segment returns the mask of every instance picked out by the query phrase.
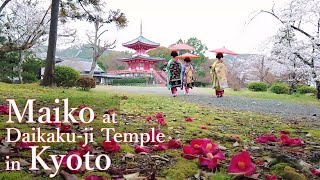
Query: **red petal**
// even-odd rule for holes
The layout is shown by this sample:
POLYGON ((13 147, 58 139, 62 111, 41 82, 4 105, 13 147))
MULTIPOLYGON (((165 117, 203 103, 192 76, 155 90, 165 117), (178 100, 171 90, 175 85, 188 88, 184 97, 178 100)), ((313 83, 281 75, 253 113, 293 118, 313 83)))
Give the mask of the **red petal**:
POLYGON ((277 176, 275 175, 267 175, 265 176, 266 180, 277 180, 277 176))
POLYGON ((158 112, 155 117, 158 119, 163 119, 164 118, 164 114, 160 112, 158 112))
POLYGON ((177 141, 172 139, 173 140, 170 140, 168 144, 168 148, 173 149, 173 148, 177 148, 177 149, 182 147, 182 145, 181 141, 177 141))
POLYGON ((192 118, 188 117, 184 119, 186 120, 184 121, 188 122, 192 122, 193 121, 192 118))
POLYGON ((290 134, 290 132, 283 130, 278 131, 282 134, 290 134))
POLYGON ((315 169, 311 171, 314 175, 319 176, 320 176, 320 169, 315 169))
POLYGON ((153 146, 153 150, 156 151, 160 151, 168 149, 168 145, 164 144, 165 143, 161 143, 157 145, 155 145, 153 146))
POLYGON ((149 153, 150 151, 148 147, 144 147, 137 145, 134 147, 136 153, 141 153, 142 152, 149 153))
POLYGON ((85 180, 102 180, 102 178, 101 177, 96 175, 91 175, 93 176, 89 176, 84 179, 85 180))
POLYGON ((149 116, 151 117, 147 117, 146 120, 148 121, 152 121, 153 119, 153 117, 149 116))

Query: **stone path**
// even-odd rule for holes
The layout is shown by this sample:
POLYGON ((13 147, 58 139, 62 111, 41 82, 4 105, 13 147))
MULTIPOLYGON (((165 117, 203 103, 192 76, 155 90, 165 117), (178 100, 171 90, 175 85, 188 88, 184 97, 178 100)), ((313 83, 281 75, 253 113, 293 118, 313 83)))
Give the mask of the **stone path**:
MULTIPOLYGON (((213 90, 208 88, 196 88, 192 90, 192 94, 187 96, 183 95, 182 91, 179 91, 178 97, 176 98, 200 104, 221 108, 224 108, 236 111, 247 111, 260 113, 265 114, 269 114, 280 117, 292 119, 306 119, 318 122, 320 123, 320 108, 316 106, 306 105, 288 102, 283 101, 271 100, 261 100, 235 96, 226 96, 222 98, 217 98, 211 94, 213 94, 213 90)), ((100 86, 95 90, 104 91, 114 91, 112 92, 127 94, 125 93, 144 94, 152 94, 162 96, 171 96, 170 92, 167 88, 163 87, 134 87, 112 86, 100 86)))

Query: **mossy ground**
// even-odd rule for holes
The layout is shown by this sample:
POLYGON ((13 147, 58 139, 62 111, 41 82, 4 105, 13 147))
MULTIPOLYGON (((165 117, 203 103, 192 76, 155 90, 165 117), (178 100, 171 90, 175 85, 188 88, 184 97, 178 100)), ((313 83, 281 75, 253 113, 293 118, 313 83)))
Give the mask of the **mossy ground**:
MULTIPOLYGON (((98 117, 90 126, 94 128, 95 139, 99 147, 104 139, 103 134, 99 132, 100 128, 105 127, 114 127, 116 131, 121 133, 128 132, 135 132, 137 133, 148 132, 150 128, 155 127, 160 128, 167 138, 181 139, 184 145, 194 138, 208 138, 228 148, 225 152, 227 160, 233 155, 241 151, 246 147, 251 146, 257 135, 269 133, 272 131, 285 130, 292 132, 292 136, 301 136, 300 132, 308 132, 313 135, 308 140, 316 142, 320 140, 320 134, 318 129, 310 124, 304 122, 300 122, 293 124, 284 124, 288 121, 275 117, 246 112, 222 111, 190 103, 183 102, 169 97, 157 97, 150 95, 132 95, 126 94, 127 98, 113 93, 91 91, 87 92, 74 89, 46 88, 33 84, 29 85, 14 85, 0 84, 0 104, 7 104, 5 100, 9 98, 14 98, 21 109, 27 99, 36 99, 36 104, 35 111, 44 106, 55 107, 54 99, 69 98, 69 107, 76 107, 84 103, 95 111, 98 117), (116 119, 119 124, 102 124, 102 116, 106 110, 111 108, 118 110, 118 115, 116 119), (146 117, 153 116, 159 112, 165 113, 166 117, 167 126, 159 127, 156 123, 145 121, 146 117), (239 147, 233 147, 233 142, 227 140, 232 136, 239 136, 241 140, 239 147), (192 117, 194 122, 184 122, 186 117, 192 117), (206 126, 207 130, 198 128, 200 126, 206 126)), ((193 176, 201 169, 198 164, 197 160, 190 161, 181 157, 182 150, 167 150, 153 153, 160 156, 164 155, 168 155, 172 157, 173 163, 166 166, 162 166, 157 175, 160 179, 185 179, 193 176)), ((7 116, 1 116, 0 126, 1 128, 0 137, 6 137, 5 127, 14 127, 18 128, 23 132, 30 132, 35 125, 17 124, 6 124, 7 116)), ((121 165, 121 159, 125 153, 134 153, 133 143, 120 143, 122 150, 111 157, 114 165, 121 165)), ((17 180, 23 177, 25 179, 42 179, 46 177, 45 175, 36 175, 23 171, 11 172, 17 180)), ((62 151, 75 148, 77 144, 60 143, 60 144, 51 143, 51 149, 62 151)), ((225 173, 217 172, 212 175, 211 179, 218 179, 231 178, 225 173)), ((93 171, 78 175, 83 178, 89 174, 95 174, 93 171)), ((1 171, 0 177, 7 177, 9 172, 1 171)), ((261 157, 268 156, 271 152, 260 152, 261 157)), ((52 131, 45 125, 39 125, 47 132, 52 131)), ((21 155, 28 156, 31 152, 23 151, 21 155)), ((96 174, 108 176, 110 176, 102 171, 96 174)), ((4 167, 4 162, 0 162, 1 167, 4 167)), ((45 156, 49 155, 51 153, 46 153, 45 156)), ((47 143, 41 143, 42 146, 47 143)))

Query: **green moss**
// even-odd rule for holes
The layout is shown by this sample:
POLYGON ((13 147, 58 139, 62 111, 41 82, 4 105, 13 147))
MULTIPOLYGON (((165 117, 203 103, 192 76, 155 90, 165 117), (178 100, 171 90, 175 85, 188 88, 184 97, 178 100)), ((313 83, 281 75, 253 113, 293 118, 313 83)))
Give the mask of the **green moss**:
POLYGON ((128 153, 134 153, 134 149, 128 144, 126 144, 122 143, 121 146, 121 152, 128 153))
POLYGON ((289 166, 290 168, 290 164, 286 163, 279 163, 275 164, 274 166, 272 166, 270 170, 271 170, 271 172, 277 175, 282 176, 284 175, 284 171, 285 167, 289 166))
POLYGON ((179 158, 179 159, 176 164, 168 169, 164 170, 164 172, 163 174, 165 175, 166 179, 170 179, 183 180, 188 178, 189 177, 193 176, 197 173, 198 169, 198 162, 197 160, 193 160, 193 161, 182 158, 179 158))
POLYGON ((283 177, 286 179, 291 180, 307 180, 307 179, 303 174, 296 172, 297 171, 293 168, 289 166, 286 166, 284 169, 284 173, 283 177))
POLYGON ((219 173, 214 173, 211 177, 210 175, 210 180, 231 180, 232 178, 233 177, 229 174, 221 172, 217 172, 219 173))
POLYGON ((99 176, 105 178, 111 178, 111 176, 105 172, 87 172, 84 177, 93 176, 94 175, 99 176))
POLYGON ((8 171, 4 171, 6 172, 1 172, 0 175, 0 179, 3 180, 15 180, 19 179, 28 180, 33 180, 35 179, 32 175, 25 173, 27 172, 19 171, 14 171, 10 172, 8 171))

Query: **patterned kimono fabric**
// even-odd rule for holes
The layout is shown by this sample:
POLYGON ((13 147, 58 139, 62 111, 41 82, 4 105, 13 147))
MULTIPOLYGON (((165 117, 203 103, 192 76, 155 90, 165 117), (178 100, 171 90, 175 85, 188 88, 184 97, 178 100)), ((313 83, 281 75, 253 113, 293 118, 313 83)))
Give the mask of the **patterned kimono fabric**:
POLYGON ((177 87, 181 87, 182 84, 181 79, 181 64, 179 62, 175 61, 174 61, 170 64, 169 68, 170 74, 171 75, 169 81, 169 83, 171 87, 171 91, 173 95, 176 95, 177 89, 177 87))
POLYGON ((216 96, 218 97, 222 97, 224 93, 224 88, 227 88, 228 86, 227 79, 226 74, 227 76, 227 69, 226 65, 222 62, 220 62, 217 60, 218 61, 214 62, 211 68, 212 77, 213 83, 213 88, 216 89, 216 96))
POLYGON ((190 87, 192 89, 194 85, 193 76, 193 68, 191 64, 190 63, 186 63, 184 66, 183 71, 183 85, 185 89, 185 93, 188 94, 189 92, 190 87))

